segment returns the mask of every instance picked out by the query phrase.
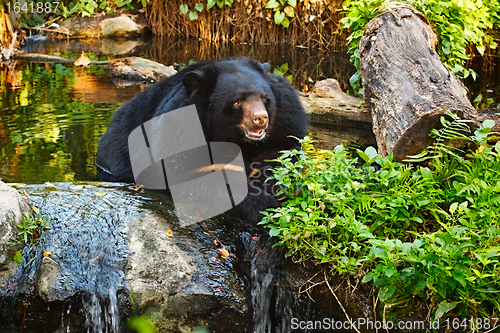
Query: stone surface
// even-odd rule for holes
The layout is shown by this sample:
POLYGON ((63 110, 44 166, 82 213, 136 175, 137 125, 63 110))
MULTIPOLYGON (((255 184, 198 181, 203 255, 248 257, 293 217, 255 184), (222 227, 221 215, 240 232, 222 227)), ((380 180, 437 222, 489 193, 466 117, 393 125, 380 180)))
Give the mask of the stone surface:
POLYGON ((317 81, 313 89, 315 96, 322 98, 332 98, 336 100, 340 103, 344 103, 347 105, 359 105, 363 100, 346 94, 346 93, 341 90, 339 82, 336 79, 330 78, 322 80, 317 81))
POLYGON ((118 17, 110 18, 102 20, 99 24, 101 29, 101 36, 121 36, 129 34, 136 34, 140 33, 141 27, 137 23, 133 21, 131 17, 123 15, 118 17))
POLYGON ((312 118, 317 120, 326 121, 330 123, 348 125, 364 128, 371 128, 371 117, 367 108, 363 106, 363 100, 348 95, 342 91, 337 80, 333 79, 327 79, 316 82, 313 93, 300 96, 300 99, 306 111, 312 118))
MULTIPOLYGON (((115 333, 125 331, 125 319, 131 314, 151 316, 159 332, 191 332, 194 327, 201 326, 214 330, 229 329, 233 332, 247 332, 249 309, 245 283, 235 268, 236 258, 222 258, 216 250, 222 246, 214 244, 214 239, 199 225, 179 227, 171 197, 155 192, 153 198, 122 185, 54 183, 49 185, 28 185, 19 190, 29 192, 31 205, 36 206, 49 218, 49 229, 30 252, 30 257, 23 258, 23 263, 31 262, 15 274, 15 279, 0 285, 0 331, 19 324, 25 311, 29 314, 24 322, 25 330, 31 332, 54 332, 62 327, 72 327, 71 332, 77 333, 91 331, 104 332, 106 327, 118 327, 107 331, 115 333), (38 323, 49 318, 44 331, 39 330, 38 323)), ((212 225, 211 229, 227 244, 235 243, 236 233, 224 226, 212 225)))
POLYGON ((11 262, 15 253, 18 249, 22 248, 22 244, 15 245, 11 245, 12 240, 18 239, 16 222, 17 223, 21 222, 24 214, 30 213, 30 207, 16 190, 6 185, 4 182, 0 181, 0 270, 6 268, 5 266, 11 262))
POLYGON ((245 317, 247 310, 245 292, 241 282, 236 275, 218 260, 213 261, 211 256, 206 253, 206 246, 211 247, 200 239, 186 239, 183 235, 168 236, 168 230, 174 229, 175 225, 155 214, 147 212, 144 216, 130 224, 128 234, 131 255, 126 277, 130 284, 130 290, 139 309, 153 311, 153 317, 159 332, 176 331, 183 331, 203 323, 213 314, 219 314, 221 322, 228 321, 235 314, 240 317, 239 321, 245 317), (189 245, 181 250, 179 244, 189 245), (221 276, 224 283, 217 281, 221 276))
POLYGON ((103 14, 97 14, 90 17, 82 17, 76 16, 67 20, 61 24, 61 29, 67 29, 69 36, 73 37, 86 38, 114 37, 121 36, 141 35, 147 33, 149 30, 146 19, 143 15, 119 14, 113 14, 109 15, 103 14))
POLYGON ((48 297, 55 292, 57 292, 53 290, 56 280, 59 278, 61 273, 59 265, 55 260, 48 256, 43 258, 39 270, 39 277, 36 288, 38 291, 38 295, 45 301, 49 301, 48 297))
POLYGON ((142 82, 151 83, 155 82, 164 77, 167 77, 175 74, 176 70, 171 66, 167 66, 147 59, 136 57, 127 57, 129 58, 115 60, 108 64, 112 66, 111 73, 113 77, 123 81, 142 82))

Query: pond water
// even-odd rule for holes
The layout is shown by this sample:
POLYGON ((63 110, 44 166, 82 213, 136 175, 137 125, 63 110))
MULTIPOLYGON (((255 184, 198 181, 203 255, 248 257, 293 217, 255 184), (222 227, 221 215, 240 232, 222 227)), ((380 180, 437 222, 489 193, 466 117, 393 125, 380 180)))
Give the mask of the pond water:
MULTIPOLYGON (((83 69, 61 64, 31 63, 17 62, 10 71, 7 67, 0 67, 0 177, 7 182, 40 183, 47 181, 78 181, 97 180, 94 158, 100 136, 105 132, 111 116, 118 107, 145 87, 136 85, 127 87, 116 85, 105 69, 91 66, 83 69)), ((296 48, 289 46, 239 44, 216 47, 194 41, 180 41, 151 38, 124 41, 116 40, 45 40, 31 41, 24 47, 25 51, 51 54, 76 59, 83 50, 92 59, 104 60, 132 55, 145 57, 165 64, 180 67, 201 59, 214 59, 230 56, 248 56, 263 62, 269 62, 272 69, 292 78, 295 86, 302 91, 309 91, 317 80, 332 77, 337 79, 345 91, 350 88, 348 81, 354 70, 344 49, 340 47, 335 51, 296 48)), ((466 81, 471 98, 476 100, 479 107, 493 107, 500 103, 500 78, 498 65, 490 60, 474 59, 474 66, 480 77, 477 81, 466 81)), ((342 126, 333 126, 312 123, 310 129, 312 136, 322 141, 321 148, 331 148, 345 140, 358 141, 361 145, 375 144, 371 131, 342 126)))

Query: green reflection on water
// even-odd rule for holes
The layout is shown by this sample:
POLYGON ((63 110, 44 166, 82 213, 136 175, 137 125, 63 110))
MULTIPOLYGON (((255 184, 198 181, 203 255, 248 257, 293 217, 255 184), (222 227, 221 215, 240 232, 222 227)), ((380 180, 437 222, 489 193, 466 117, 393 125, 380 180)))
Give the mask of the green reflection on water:
POLYGON ((99 138, 105 131, 111 115, 118 105, 105 103, 90 103, 74 91, 78 76, 73 72, 79 69, 59 64, 52 65, 44 64, 23 64, 16 72, 19 83, 19 87, 13 91, 7 68, 1 68, 0 85, 0 175, 6 182, 40 183, 47 181, 64 181, 97 180, 94 160, 99 138))

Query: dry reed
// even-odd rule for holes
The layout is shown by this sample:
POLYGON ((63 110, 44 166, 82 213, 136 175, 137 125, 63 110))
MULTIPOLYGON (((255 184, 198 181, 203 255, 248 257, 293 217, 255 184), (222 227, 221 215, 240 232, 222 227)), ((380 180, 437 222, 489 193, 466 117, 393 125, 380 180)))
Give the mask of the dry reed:
POLYGON ((198 19, 191 21, 187 15, 182 15, 179 8, 180 4, 187 4, 192 11, 199 0, 175 0, 171 1, 157 0, 152 0, 148 8, 147 15, 154 34, 171 37, 194 38, 215 43, 222 43, 231 42, 236 43, 247 42, 267 44, 284 43, 306 47, 319 46, 327 48, 337 44, 340 35, 336 34, 339 28, 340 6, 341 2, 337 0, 307 0, 298 3, 295 12, 295 17, 290 19, 290 26, 286 28, 275 24, 272 9, 265 9, 267 1, 235 0, 231 7, 225 6, 221 9, 215 6, 209 10, 205 8, 199 15, 198 19))

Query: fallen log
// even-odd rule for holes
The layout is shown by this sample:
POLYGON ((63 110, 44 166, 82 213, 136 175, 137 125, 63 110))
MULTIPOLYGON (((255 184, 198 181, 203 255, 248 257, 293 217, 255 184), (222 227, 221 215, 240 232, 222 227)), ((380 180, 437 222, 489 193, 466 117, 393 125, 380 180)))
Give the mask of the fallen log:
POLYGON ((466 89, 461 81, 443 65, 435 50, 437 38, 431 27, 417 11, 407 5, 396 5, 368 22, 359 45, 361 73, 365 102, 371 112, 373 129, 380 153, 387 155, 393 152, 395 160, 400 161, 408 155, 416 154, 431 143, 428 134, 431 129, 439 126, 439 118, 448 112, 455 113, 461 117, 479 122, 480 118, 467 97, 466 89))

